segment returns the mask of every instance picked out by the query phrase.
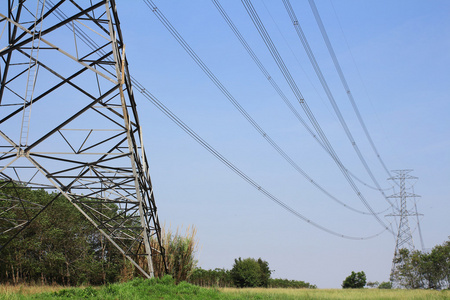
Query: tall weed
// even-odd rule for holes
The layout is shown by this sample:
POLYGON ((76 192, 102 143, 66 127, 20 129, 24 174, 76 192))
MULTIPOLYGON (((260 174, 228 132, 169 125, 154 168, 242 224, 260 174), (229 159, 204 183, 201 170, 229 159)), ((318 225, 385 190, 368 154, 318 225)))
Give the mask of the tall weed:
MULTIPOLYGON (((193 273, 197 264, 197 260, 194 257, 198 247, 198 243, 195 238, 196 230, 193 226, 187 228, 184 235, 180 234, 180 229, 178 228, 174 233, 170 228, 166 229, 164 225, 161 230, 162 241, 165 251, 165 255, 168 272, 175 280, 178 283, 182 281, 186 281, 193 273)), ((153 255, 153 264, 156 277, 160 277, 165 274, 163 261, 161 255, 153 255)), ((155 249, 159 249, 156 239, 151 239, 151 247, 155 249)))

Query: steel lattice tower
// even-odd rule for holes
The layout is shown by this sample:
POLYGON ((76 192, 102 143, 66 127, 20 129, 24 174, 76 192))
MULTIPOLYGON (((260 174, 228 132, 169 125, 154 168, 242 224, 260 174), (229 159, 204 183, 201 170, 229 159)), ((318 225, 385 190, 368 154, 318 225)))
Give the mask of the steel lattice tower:
POLYGON ((397 170, 393 171, 396 175, 388 179, 397 181, 399 188, 399 192, 388 197, 391 198, 395 198, 400 201, 399 205, 400 209, 398 214, 391 214, 387 216, 399 217, 398 230, 396 240, 396 244, 394 254, 393 262, 391 272, 391 281, 395 288, 395 283, 393 278, 393 274, 397 266, 396 259, 400 249, 407 249, 410 251, 414 251, 415 249, 411 230, 408 218, 412 216, 418 216, 417 211, 408 208, 407 202, 407 198, 421 197, 407 191, 406 184, 406 180, 414 180, 418 179, 408 174, 413 170, 397 170))
POLYGON ((19 196, 18 189, 45 189, 57 193, 75 206, 79 211, 84 216, 147 277, 154 277, 151 255, 161 255, 160 261, 165 265, 164 252, 161 241, 161 233, 138 116, 125 54, 125 47, 114 0, 76 1, 54 0, 8 0, 8 12, 0 11, 0 170, 0 235, 8 233, 11 238, 0 247, 4 247, 33 221, 55 199, 44 205, 19 196), (139 265, 138 258, 147 257, 148 269, 139 265), (108 214, 107 210, 115 210, 115 214, 108 214))

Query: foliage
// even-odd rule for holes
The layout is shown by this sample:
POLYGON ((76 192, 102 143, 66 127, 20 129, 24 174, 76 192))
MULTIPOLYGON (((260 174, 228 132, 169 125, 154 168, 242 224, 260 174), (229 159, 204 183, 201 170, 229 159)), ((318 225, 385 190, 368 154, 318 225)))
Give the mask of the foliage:
POLYGON ((269 265, 267 261, 264 261, 260 258, 258 258, 257 263, 259 264, 260 268, 260 286, 263 287, 268 287, 269 282, 271 274, 272 271, 269 269, 269 265))
POLYGON ((392 289, 392 283, 390 282, 383 282, 378 285, 378 289, 392 289))
MULTIPOLYGON (((50 284, 76 285, 84 283, 101 284, 117 280, 122 263, 122 254, 108 243, 105 239, 76 209, 72 204, 62 197, 59 197, 48 207, 19 235, 3 250, 0 259, 0 281, 13 283, 28 282, 37 282, 50 284)), ((45 205, 58 195, 42 190, 33 190, 22 188, 14 188, 14 194, 23 199, 29 199, 41 205, 45 205)), ((9 210, 6 217, 14 219, 26 219, 22 212, 9 210)), ((2 195, 11 193, 12 186, 8 184, 2 186, 0 191, 2 195)), ((0 243, 2 244, 10 238, 9 232, 0 235, 0 243)), ((7 200, 2 199, 0 205, 4 207, 7 200)), ((114 213, 113 209, 104 213, 114 213)), ((21 205, 30 205, 26 201, 21 205)))
MULTIPOLYGON (((231 275, 231 271, 229 270, 217 268, 213 270, 205 270, 201 268, 197 268, 187 282, 204 287, 237 287, 234 283, 231 275)), ((302 281, 283 279, 275 279, 269 278, 267 286, 269 288, 295 288, 293 289, 308 288, 313 289, 317 288, 316 286, 306 282, 302 281)))
POLYGON ((231 271, 229 270, 217 268, 213 270, 205 270, 201 268, 196 268, 191 276, 187 281, 191 283, 199 286, 208 287, 230 287, 234 286, 234 284, 231 275, 231 271))
POLYGON ((342 288, 346 289, 347 288, 363 288, 366 284, 366 276, 364 272, 363 271, 355 273, 353 270, 351 274, 344 280, 342 284, 342 288))
POLYGON ((380 283, 377 281, 373 282, 367 282, 366 286, 370 288, 387 289, 392 289, 392 283, 390 282, 382 282, 380 283))
POLYGON ((394 282, 401 287, 409 289, 417 289, 421 288, 428 289, 446 289, 450 288, 450 240, 443 244, 435 246, 429 253, 418 251, 410 251, 407 249, 400 249, 394 258, 394 263, 396 264, 396 268, 391 275, 394 282))
POLYGON ((263 285, 261 280, 262 276, 262 273, 260 265, 255 259, 251 258, 247 258, 243 260, 240 258, 235 260, 235 262, 231 271, 231 276, 234 283, 236 287, 241 287, 239 288, 248 287, 258 287, 263 285))
POLYGON ((269 284, 267 285, 271 288, 288 288, 301 289, 305 288, 310 289, 316 289, 317 287, 318 286, 302 281, 283 279, 269 279, 269 284))
MULTIPOLYGON (((43 190, 33 190, 4 182, 0 188, 0 207, 7 207, 12 204, 7 195, 14 193, 17 198, 22 198, 41 205, 47 205, 53 198, 58 197, 37 218, 6 247, 2 251, 0 258, 0 282, 16 284, 25 282, 30 283, 70 285, 90 284, 96 285, 128 280, 141 275, 129 261, 68 201, 54 193, 49 193, 43 190)), ((188 279, 197 265, 194 256, 196 247, 195 228, 186 231, 186 236, 168 231, 161 234, 166 253, 169 272, 177 282, 188 279)), ((27 219, 21 210, 6 210, 0 219, 0 228, 6 226, 7 219, 27 219)), ((159 255, 153 255, 153 262, 157 276, 164 276, 164 269, 159 255)), ((102 213, 117 219, 117 206, 112 203, 102 213)), ((11 231, 0 235, 0 244, 4 244, 10 237, 11 231)), ((139 263, 144 269, 148 268, 145 256, 141 256, 139 263)), ((155 240, 151 240, 152 247, 157 249, 155 240)), ((31 205, 26 201, 22 201, 22 205, 31 205)))
POLYGON ((368 281, 370 282, 367 282, 366 286, 370 288, 378 288, 380 284, 378 281, 372 282, 368 281))
POLYGON ((261 259, 256 260, 252 258, 247 258, 243 260, 240 258, 235 260, 235 262, 231 271, 231 277, 235 286, 238 287, 266 287, 268 286, 271 273, 268 262, 261 259))

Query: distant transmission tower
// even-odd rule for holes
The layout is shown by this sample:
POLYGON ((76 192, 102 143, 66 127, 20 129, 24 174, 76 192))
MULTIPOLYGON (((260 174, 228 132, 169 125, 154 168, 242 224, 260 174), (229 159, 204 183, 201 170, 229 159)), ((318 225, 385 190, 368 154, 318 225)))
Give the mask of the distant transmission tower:
POLYGON ((5 247, 57 198, 65 198, 147 277, 154 277, 152 255, 161 255, 160 261, 165 265, 161 234, 142 136, 128 68, 125 56, 125 47, 114 0, 93 1, 8 0, 7 14, 0 10, 0 230, 0 236, 9 238, 0 246, 0 250, 5 247), (44 204, 22 196, 27 189, 45 189, 58 195, 48 203, 44 204), (142 265, 142 256, 148 261, 142 265))
MULTIPOLYGON (((400 249, 407 249, 410 251, 415 251, 411 229, 408 218, 413 216, 418 218, 417 208, 416 204, 408 206, 407 199, 410 198, 421 197, 413 193, 407 192, 406 183, 407 180, 414 180, 418 179, 408 174, 413 170, 394 170, 396 171, 391 171, 397 175, 388 179, 397 181, 399 189, 399 192, 388 197, 391 198, 396 198, 398 207, 400 207, 398 214, 391 214, 387 216, 399 217, 398 230, 391 273, 391 281, 395 288, 396 284, 393 277, 394 272, 398 266, 396 260, 400 249)), ((417 218, 417 222, 419 230, 419 234, 421 235, 420 230, 420 226, 417 218)), ((423 238, 420 236, 421 242, 423 238)))

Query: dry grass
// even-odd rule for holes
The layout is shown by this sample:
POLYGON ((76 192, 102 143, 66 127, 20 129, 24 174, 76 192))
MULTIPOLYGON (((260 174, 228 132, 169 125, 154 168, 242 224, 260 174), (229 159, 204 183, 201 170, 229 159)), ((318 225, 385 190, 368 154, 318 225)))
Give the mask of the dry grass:
MULTIPOLYGON (((187 280, 194 270, 196 265, 195 254, 198 248, 198 241, 196 241, 196 230, 194 226, 188 226, 184 235, 180 233, 183 230, 178 227, 175 233, 169 228, 167 230, 165 224, 161 229, 162 243, 165 250, 168 272, 179 282, 187 280)), ((153 264, 156 277, 165 274, 161 256, 153 256, 153 264)), ((159 248, 155 239, 151 239, 151 244, 152 248, 159 248)))
POLYGON ((25 284, 11 285, 7 284, 5 285, 0 285, 0 299, 18 299, 22 296, 26 296, 43 293, 49 292, 53 292, 61 290, 67 287, 56 285, 33 285, 25 284))
POLYGON ((289 289, 275 288, 271 289, 259 288, 248 288, 244 289, 230 288, 221 288, 220 290, 227 294, 240 299, 253 298, 258 295, 263 299, 406 299, 450 299, 450 291, 416 290, 392 290, 370 289, 289 289))

